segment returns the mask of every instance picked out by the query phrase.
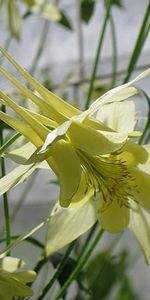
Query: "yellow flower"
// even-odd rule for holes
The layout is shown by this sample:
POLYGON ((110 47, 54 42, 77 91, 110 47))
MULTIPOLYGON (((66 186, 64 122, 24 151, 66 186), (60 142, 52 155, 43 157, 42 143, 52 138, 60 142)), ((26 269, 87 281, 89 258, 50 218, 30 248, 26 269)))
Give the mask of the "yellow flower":
POLYGON ((23 267, 25 263, 16 258, 10 257, 6 257, 1 259, 0 260, 0 299, 3 300, 12 300, 14 296, 19 297, 28 297, 33 295, 32 289, 26 285, 28 283, 34 281, 35 277, 36 277, 36 273, 32 271, 18 271, 18 268, 23 267))
POLYGON ((134 132, 135 118, 134 107, 133 103, 124 101, 129 97, 134 95, 138 92, 134 87, 130 87, 131 84, 141 79, 150 73, 150 69, 144 72, 132 81, 124 85, 118 87, 108 92, 94 102, 87 111, 82 112, 62 100, 42 86, 16 63, 5 50, 1 49, 1 51, 16 69, 22 75, 38 94, 33 92, 24 86, 4 69, 0 68, 1 73, 17 87, 22 92, 26 99, 33 101, 40 109, 43 115, 32 112, 18 105, 3 92, 0 91, 1 103, 8 106, 12 109, 23 119, 24 123, 17 119, 1 112, 0 119, 25 136, 35 146, 34 150, 30 143, 25 146, 28 150, 25 151, 24 147, 9 154, 9 156, 16 161, 20 161, 25 164, 22 169, 15 172, 15 180, 9 179, 13 176, 5 176, 1 181, 1 193, 15 185, 17 180, 19 182, 33 172, 35 166, 40 167, 40 163, 46 160, 48 164, 58 177, 60 184, 60 204, 64 209, 60 207, 53 212, 48 233, 46 246, 47 252, 51 252, 64 245, 78 236, 92 226, 97 219, 104 229, 114 233, 121 231, 128 226, 133 227, 130 221, 130 217, 135 209, 139 211, 139 205, 146 209, 150 209, 149 193, 149 184, 150 180, 149 167, 149 149, 131 142, 129 138, 137 135, 138 133, 134 132), (69 234, 62 234, 62 229, 69 217, 69 234), (29 149, 31 149, 33 154, 29 156, 29 149), (83 220, 83 222, 79 222, 79 218, 83 220), (57 230, 58 234, 53 233, 57 230))
MULTIPOLYGON (((124 146, 120 150, 117 154, 110 154, 104 157, 104 161, 98 157, 90 158, 92 166, 95 170, 95 172, 100 174, 96 180, 99 180, 101 185, 96 198, 93 197, 94 193, 93 189, 86 193, 82 200, 78 203, 73 203, 66 209, 57 204, 52 211, 46 238, 46 251, 48 255, 52 253, 78 237, 85 232, 98 220, 101 226, 106 230, 112 233, 117 233, 128 227, 135 235, 143 251, 147 262, 150 264, 150 217, 149 213, 150 205, 150 201, 149 197, 150 191, 150 149, 149 145, 145 146, 141 146, 128 140, 124 146)), ((134 105, 132 101, 125 101, 121 103, 114 103, 106 105, 98 112, 96 117, 101 120, 105 120, 110 127, 118 131, 122 130, 127 132, 131 132, 135 124, 135 118, 134 105), (112 117, 111 113, 115 114, 115 118, 112 117)))

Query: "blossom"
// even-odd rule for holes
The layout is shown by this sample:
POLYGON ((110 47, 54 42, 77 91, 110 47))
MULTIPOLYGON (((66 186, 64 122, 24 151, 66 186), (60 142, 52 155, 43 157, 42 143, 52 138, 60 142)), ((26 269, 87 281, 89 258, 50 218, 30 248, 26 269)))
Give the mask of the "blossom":
POLYGON ((19 259, 12 257, 5 257, 1 259, 0 260, 0 299, 3 300, 12 300, 14 296, 21 297, 28 297, 33 295, 32 289, 26 285, 27 283, 31 282, 35 279, 36 275, 36 273, 32 271, 18 271, 18 268, 23 267, 25 263, 19 259))
MULTIPOLYGON (((118 153, 112 154, 105 156, 105 164, 98 161, 97 157, 95 157, 94 167, 99 170, 100 163, 100 172, 104 174, 103 179, 105 183, 95 198, 93 189, 86 193, 81 201, 72 203, 67 209, 63 208, 57 203, 52 211, 47 232, 46 241, 46 251, 48 255, 61 248, 88 230, 98 220, 101 226, 110 233, 117 233, 128 227, 132 231, 139 242, 147 261, 150 265, 150 239, 149 235, 150 229, 149 213, 150 205, 150 201, 149 197, 150 191, 150 149, 149 145, 142 146, 128 140, 118 153)), ((123 130, 128 131, 132 131, 135 124, 135 117, 134 104, 131 100, 120 103, 112 103, 105 106, 97 113, 97 118, 104 121, 113 129, 118 131, 123 130), (116 114, 114 119, 110 112, 116 114)))
MULTIPOLYGON (((18 115, 23 119, 24 123, 17 119, 2 112, 0 114, 0 119, 5 122, 26 137, 30 141, 24 146, 28 149, 32 149, 32 155, 23 147, 7 155, 17 162, 24 164, 28 174, 32 173, 36 166, 40 167, 41 162, 46 160, 48 165, 54 172, 58 178, 60 183, 60 190, 59 203, 52 213, 47 236, 46 248, 48 253, 58 249, 87 230, 98 220, 103 228, 112 233, 117 233, 129 226, 135 233, 138 236, 132 221, 139 210, 143 209, 150 210, 149 191, 150 174, 149 171, 149 148, 132 142, 130 138, 138 135, 139 133, 134 131, 135 119, 134 105, 132 101, 127 101, 126 99, 136 94, 138 89, 130 86, 135 82, 150 74, 150 69, 142 73, 136 78, 128 83, 111 90, 95 101, 86 111, 82 112, 72 106, 56 96, 41 85, 18 65, 5 50, 1 49, 2 52, 10 62, 34 89, 36 93, 25 87, 4 69, 0 68, 1 73, 19 89, 23 94, 27 98, 36 104, 43 114, 43 115, 35 113, 20 106, 3 92, 0 91, 1 103, 10 107, 18 115), (69 234, 62 234, 62 229, 69 218, 69 234), (84 223, 79 221, 79 216, 83 219, 84 223), (32 142, 34 149, 30 146, 32 142)), ((10 183, 10 178, 4 177, 0 183, 3 183, 2 192, 11 186, 16 185, 16 180, 10 183)), ((17 179, 20 182, 19 174, 17 179)))

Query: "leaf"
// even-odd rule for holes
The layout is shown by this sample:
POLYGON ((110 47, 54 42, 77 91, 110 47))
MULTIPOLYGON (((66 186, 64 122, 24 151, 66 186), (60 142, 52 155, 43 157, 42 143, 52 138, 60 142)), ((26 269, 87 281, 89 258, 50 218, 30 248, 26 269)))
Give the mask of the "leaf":
POLYGON ((69 208, 63 208, 59 206, 59 204, 55 205, 50 217, 46 236, 45 249, 47 257, 48 256, 60 249, 71 242, 84 233, 95 223, 97 219, 96 212, 96 202, 91 199, 92 193, 92 192, 86 195, 84 199, 77 204, 71 204, 69 208))
POLYGON ((118 294, 116 298, 116 300, 140 300, 138 296, 133 289, 132 285, 131 284, 131 280, 128 278, 126 276, 122 284, 120 289, 119 290, 118 294))
POLYGON ((113 0, 112 3, 112 5, 115 5, 121 8, 123 8, 123 2, 122 4, 123 0, 113 0))
POLYGON ((65 12, 62 10, 60 10, 61 14, 61 18, 58 23, 63 26, 69 30, 73 31, 71 30, 73 30, 71 21, 69 19, 65 12))
POLYGON ((83 22, 88 23, 90 20, 94 12, 95 2, 97 1, 93 0, 80 0, 80 12, 82 21, 85 21, 83 22))
POLYGON ((92 296, 87 299, 93 300, 94 299, 108 299, 112 289, 118 282, 122 281, 125 272, 126 266, 126 253, 124 252, 123 251, 119 257, 119 254, 116 260, 112 258, 109 250, 96 255, 90 262, 85 270, 84 277, 88 280, 88 284, 90 288, 91 295, 92 296))

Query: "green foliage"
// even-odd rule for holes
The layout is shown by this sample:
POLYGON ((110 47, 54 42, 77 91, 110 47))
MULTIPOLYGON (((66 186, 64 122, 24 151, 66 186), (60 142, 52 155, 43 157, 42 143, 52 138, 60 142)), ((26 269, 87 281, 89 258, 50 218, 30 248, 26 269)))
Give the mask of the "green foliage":
POLYGON ((97 1, 93 0, 80 0, 80 12, 82 21, 85 21, 83 22, 88 23, 92 17, 93 13, 94 13, 95 3, 97 1))
POLYGON ((58 23, 69 30, 72 30, 73 29, 72 26, 71 22, 66 13, 64 12, 66 11, 60 10, 61 14, 61 18, 58 23))
POLYGON ((117 6, 121 8, 123 8, 123 2, 122 4, 123 0, 112 0, 113 3, 112 4, 117 6))
MULTIPOLYGON (((56 270, 44 277, 44 281, 35 300, 51 299, 51 288, 56 281, 60 287, 54 296, 53 300, 66 299, 69 287, 74 280, 78 286, 76 299, 81 300, 140 300, 135 292, 128 274, 130 265, 127 252, 123 251, 115 257, 112 253, 112 249, 100 252, 89 261, 90 256, 105 231, 101 228, 98 233, 92 229, 82 244, 82 239, 79 243, 74 240, 89 229, 98 219, 102 227, 111 232, 116 232, 128 226, 139 242, 148 263, 150 263, 150 237, 149 207, 150 156, 149 145, 142 146, 128 141, 132 136, 139 137, 139 132, 134 131, 135 115, 131 108, 133 101, 123 101, 128 97, 136 94, 137 90, 127 84, 125 90, 123 85, 116 89, 110 91, 101 98, 93 102, 89 109, 89 102, 93 99, 98 98, 111 87, 115 87, 117 75, 117 62, 118 58, 116 33, 117 27, 117 20, 113 20, 112 10, 114 6, 124 8, 123 0, 79 0, 80 11, 79 30, 79 48, 83 55, 79 60, 84 70, 84 47, 84 36, 82 36, 82 21, 88 25, 95 12, 96 5, 102 4, 104 11, 104 19, 98 22, 102 29, 99 35, 99 41, 93 67, 93 73, 89 83, 88 79, 89 74, 73 84, 72 88, 76 93, 74 99, 78 98, 80 86, 87 81, 90 87, 89 99, 85 100, 87 109, 84 113, 80 111, 78 99, 74 107, 70 105, 48 90, 53 86, 51 74, 42 74, 42 81, 46 89, 17 64, 5 50, 1 49, 2 53, 23 77, 26 81, 25 85, 6 69, 0 66, 0 72, 19 90, 18 97, 14 92, 0 91, 0 102, 2 106, 0 113, 0 161, 1 165, 0 194, 3 194, 4 214, 5 223, 3 227, 7 233, 0 238, 0 243, 7 243, 0 255, 0 300, 20 300, 24 297, 32 295, 31 283, 35 277, 35 273, 31 271, 18 271, 18 259, 5 257, 22 242, 26 240, 40 251, 40 256, 35 263, 34 269, 39 275, 43 266, 50 263, 56 270), (47 183, 59 185, 63 196, 59 204, 55 205, 49 217, 42 216, 43 220, 39 225, 35 224, 33 228, 15 237, 15 242, 11 232, 12 218, 9 214, 9 204, 6 192, 11 188, 23 182, 37 169, 50 169, 56 172, 58 179, 51 181, 48 178, 47 183), (122 170, 127 171, 123 163, 129 167, 138 186, 138 198, 134 185, 128 185, 126 190, 122 190, 123 194, 132 187, 135 197, 132 207, 127 201, 132 199, 132 192, 129 200, 125 197, 119 206, 115 198, 115 186, 112 186, 113 195, 108 206, 107 199, 100 198, 105 186, 108 198, 111 188, 111 178, 122 170), (111 59, 114 66, 112 77, 108 83, 104 83, 96 79, 97 68, 101 62, 101 52, 106 31, 110 25, 115 57, 111 59), (43 244, 31 236, 47 224, 47 236, 43 244), (7 158, 20 165, 9 173, 5 172, 5 162, 7 158), (9 147, 14 147, 13 143, 22 136, 16 143, 18 147, 7 152, 9 147), (57 251, 71 242, 67 250, 62 250, 61 254, 57 251), (121 213, 122 208, 130 212, 130 221, 127 214, 121 213), (95 196, 98 194, 101 202, 97 210, 97 200, 95 196), (102 199, 106 204, 105 210, 101 210, 102 199), (37 107, 34 113, 34 105, 28 105, 30 99, 37 107), (85 176, 85 183, 81 175, 81 170, 85 176), (98 182, 99 178, 104 180, 105 184, 98 182), (5 131, 10 134, 8 138, 5 137, 5 131), (103 161, 95 160, 102 156, 103 161), (117 169, 120 160, 123 164, 117 169), (139 204, 147 208, 146 212, 139 204), (69 208, 62 208, 69 204, 69 208), (106 152, 106 143, 109 148, 106 152)), ((14 37, 20 42, 23 33, 22 29, 28 17, 34 14, 44 19, 44 26, 39 39, 37 53, 29 71, 30 75, 34 74, 41 56, 44 52, 47 35, 51 29, 50 25, 52 21, 70 31, 74 30, 72 21, 65 6, 61 9, 60 0, 0 0, 0 7, 9 35, 4 48, 9 49, 10 42, 14 37)), ((149 0, 134 49, 131 54, 124 82, 130 78, 140 55, 149 32, 150 2, 149 0)), ((68 90, 68 84, 79 74, 73 69, 61 83, 58 90, 54 81, 55 92, 61 95, 68 90)), ((143 134, 138 143, 148 142, 150 111, 149 111, 143 134)), ((117 178, 117 189, 122 189, 121 184, 130 182, 130 176, 125 172, 125 176, 117 178)), ((21 205, 29 192, 29 185, 22 194, 21 205)), ((133 83, 149 73, 150 69, 135 79, 133 83)), ((145 94, 146 99, 149 107, 149 96, 145 94)), ((84 89, 83 101, 86 93, 84 89)), ((29 181, 31 187, 33 182, 29 181)))
POLYGON ((97 255, 90 261, 81 278, 82 282, 87 281, 87 290, 89 295, 82 299, 91 300, 106 300, 110 295, 112 290, 115 286, 119 286, 116 293, 115 300, 131 300, 139 299, 136 297, 129 278, 126 275, 127 270, 128 266, 128 253, 125 251, 121 252, 116 258, 111 255, 111 251, 106 251, 97 255))
POLYGON ((138 299, 140 300, 138 296, 133 289, 130 279, 125 276, 121 284, 121 286, 118 293, 117 298, 116 296, 115 300, 138 300, 138 299))

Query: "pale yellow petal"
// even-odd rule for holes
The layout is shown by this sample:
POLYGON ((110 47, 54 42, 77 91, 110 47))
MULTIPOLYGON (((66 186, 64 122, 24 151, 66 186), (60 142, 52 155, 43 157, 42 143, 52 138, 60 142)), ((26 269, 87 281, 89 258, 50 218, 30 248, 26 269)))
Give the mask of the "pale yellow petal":
POLYGON ((91 194, 87 194, 81 202, 66 209, 61 207, 57 204, 54 208, 52 215, 49 222, 46 237, 46 241, 45 245, 46 253, 48 256, 60 249, 71 242, 77 238, 85 232, 95 223, 97 218, 96 213, 96 204, 94 200, 90 200, 91 194))
POLYGON ((118 134, 113 132, 97 131, 82 123, 75 121, 73 121, 67 131, 68 135, 75 147, 75 148, 80 149, 90 154, 95 155, 101 155, 113 152, 119 149, 125 142, 127 138, 126 134, 118 134))
POLYGON ((65 140, 61 140, 57 142, 50 148, 51 160, 52 163, 50 164, 54 172, 55 172, 59 179, 60 185, 60 202, 61 206, 66 207, 70 204, 72 197, 74 196, 78 189, 80 183, 81 175, 81 168, 79 159, 71 144, 65 141, 65 140))
POLYGON ((130 171, 132 175, 135 179, 135 187, 132 192, 136 201, 146 209, 150 209, 150 174, 148 174, 142 171, 137 168, 135 168, 131 170, 130 171))
POLYGON ((105 203, 100 197, 99 201, 98 214, 98 220, 101 225, 104 229, 105 230, 111 233, 117 233, 123 230, 128 226, 129 220, 129 209, 124 206, 119 206, 115 198, 113 200, 111 204, 107 204, 105 208, 103 207, 105 204, 105 203))
POLYGON ((150 264, 150 213, 147 211, 143 209, 137 204, 132 201, 131 202, 130 216, 129 229, 132 231, 140 245, 141 248, 143 252, 147 263, 150 264))
POLYGON ((102 106, 97 113, 96 118, 105 124, 109 127, 118 132, 122 132, 131 133, 134 129, 136 121, 135 116, 135 106, 133 101, 125 101, 123 102, 115 102, 102 106))

